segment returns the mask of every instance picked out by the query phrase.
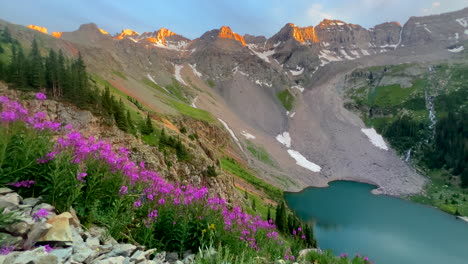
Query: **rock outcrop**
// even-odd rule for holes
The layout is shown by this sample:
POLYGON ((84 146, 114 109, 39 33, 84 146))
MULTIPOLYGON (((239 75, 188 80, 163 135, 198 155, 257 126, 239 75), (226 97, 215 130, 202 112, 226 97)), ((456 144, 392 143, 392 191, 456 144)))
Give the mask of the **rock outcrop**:
POLYGON ((4 226, 0 226, 0 264, 51 264, 68 263, 121 264, 125 263, 156 264, 177 263, 190 264, 194 262, 195 255, 187 252, 182 259, 178 260, 178 254, 174 253, 159 252, 155 249, 147 249, 143 247, 130 244, 121 244, 106 234, 106 230, 97 225, 85 230, 73 210, 57 215, 53 206, 42 202, 42 197, 24 199, 12 190, 8 188, 0 188, 0 205, 8 203, 8 207, 0 206, 0 214, 13 214, 14 223, 4 226), (37 214, 41 210, 42 214, 37 214))
POLYGON ((48 32, 47 28, 34 25, 30 24, 32 25, 28 25, 27 27, 34 30, 38 31, 44 34, 48 34, 48 32))

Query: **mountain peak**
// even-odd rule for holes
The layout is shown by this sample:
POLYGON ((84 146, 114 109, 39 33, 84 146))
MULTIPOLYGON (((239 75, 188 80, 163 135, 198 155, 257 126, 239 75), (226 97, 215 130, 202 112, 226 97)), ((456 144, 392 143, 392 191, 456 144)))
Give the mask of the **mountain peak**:
POLYGON ((230 27, 226 26, 222 26, 219 31, 218 36, 218 38, 222 38, 231 39, 235 40, 239 42, 244 46, 246 46, 246 41, 245 43, 244 37, 239 34, 232 31, 230 27))
POLYGON ((30 24, 32 25, 28 25, 27 27, 34 30, 38 31, 45 34, 48 34, 48 32, 47 28, 34 25, 30 24))
POLYGON ((100 28, 98 28, 101 33, 105 35, 110 35, 108 32, 100 28))
POLYGON ((61 38, 61 37, 63 33, 64 32, 52 32, 51 35, 52 36, 56 38, 61 38))
POLYGON ((114 35, 114 39, 120 40, 123 39, 128 36, 137 36, 141 35, 137 32, 130 29, 125 29, 121 31, 121 33, 115 36, 114 35))
POLYGON ((155 44, 159 44, 166 45, 166 38, 172 36, 177 35, 176 33, 168 29, 164 28, 161 28, 155 32, 149 33, 146 32, 141 35, 141 38, 143 38, 150 42, 154 43, 155 44))
POLYGON ((315 28, 311 26, 307 27, 299 27, 296 25, 292 23, 287 23, 276 35, 271 38, 278 40, 276 41, 285 41, 292 38, 301 43, 315 43, 319 42, 319 40, 315 32, 315 28))

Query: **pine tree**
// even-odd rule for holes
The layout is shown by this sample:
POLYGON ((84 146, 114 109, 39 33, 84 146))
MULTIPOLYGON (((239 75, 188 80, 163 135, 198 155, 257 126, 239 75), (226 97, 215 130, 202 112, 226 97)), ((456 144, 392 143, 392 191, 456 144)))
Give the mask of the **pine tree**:
POLYGON ((1 44, 0 46, 0 54, 4 53, 4 50, 1 44))
POLYGON ((43 62, 43 60, 41 56, 36 39, 34 39, 32 43, 31 50, 31 51, 28 58, 28 67, 27 72, 28 84, 32 87, 38 89, 42 89, 45 85, 45 72, 43 62))
POLYGON ((131 114, 129 110, 127 110, 127 115, 126 117, 128 126, 131 131, 135 130, 134 129, 133 121, 131 117, 131 114))
POLYGON ((12 39, 11 34, 9 28, 5 26, 5 29, 3 30, 2 39, 3 37, 3 42, 8 43, 12 43, 12 39))
POLYGON ((247 190, 244 190, 244 197, 247 201, 248 199, 248 195, 247 190))
MULTIPOLYGON (((147 114, 146 120, 141 132, 145 135, 148 135, 154 132, 154 128, 152 123, 151 118, 149 114, 147 114)), ((161 133, 161 140, 163 137, 163 133, 165 133, 164 130, 161 133)))
POLYGON ((119 103, 116 104, 113 112, 115 121, 118 128, 124 131, 128 131, 129 127, 127 121, 127 117, 125 114, 124 110, 124 106, 122 100, 120 100, 119 103))
POLYGON ((256 211, 256 201, 253 197, 252 199, 252 207, 253 211, 256 211))
POLYGON ((27 88, 26 74, 25 74, 27 62, 21 45, 14 45, 16 44, 12 45, 12 59, 9 68, 9 78, 7 81, 11 82, 15 87, 20 88, 27 88))
POLYGON ((271 219, 271 207, 269 204, 267 214, 267 220, 270 221, 271 219))
POLYGON ((287 222, 287 215, 286 208, 284 202, 280 202, 277 207, 275 220, 275 224, 280 232, 287 232, 287 227, 288 229, 287 222))

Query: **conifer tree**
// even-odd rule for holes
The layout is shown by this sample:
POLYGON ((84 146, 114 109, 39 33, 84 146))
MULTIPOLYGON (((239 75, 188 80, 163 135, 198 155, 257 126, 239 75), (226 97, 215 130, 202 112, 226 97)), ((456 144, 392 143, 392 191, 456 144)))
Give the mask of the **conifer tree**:
POLYGON ((252 207, 253 211, 256 211, 256 201, 253 197, 252 199, 252 207))
MULTIPOLYGON (((145 135, 148 135, 154 132, 154 128, 149 114, 147 114, 146 120, 141 132, 145 135)), ((162 130, 161 135, 161 136, 160 143, 163 137, 164 131, 165 130, 162 130)))
POLYGON ((271 207, 269 204, 267 214, 267 220, 270 221, 271 219, 271 207))
POLYGON ((45 85, 45 73, 44 69, 43 60, 40 54, 40 53, 36 39, 34 39, 32 43, 31 50, 31 51, 28 57, 28 67, 27 72, 28 84, 32 87, 38 89, 42 89, 45 85))

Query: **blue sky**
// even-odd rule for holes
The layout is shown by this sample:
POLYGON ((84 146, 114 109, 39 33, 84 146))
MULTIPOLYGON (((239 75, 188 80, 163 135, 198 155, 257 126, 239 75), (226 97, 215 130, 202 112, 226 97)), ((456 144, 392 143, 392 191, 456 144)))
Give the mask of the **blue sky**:
POLYGON ((125 28, 129 28, 141 33, 147 31, 152 31, 164 27, 190 38, 195 38, 207 31, 227 24, 236 32, 243 34, 264 35, 268 37, 276 33, 283 26, 289 22, 302 26, 315 25, 325 18, 331 18, 343 20, 350 23, 359 24, 368 28, 387 21, 397 21, 403 24, 411 16, 420 16, 457 10, 468 6, 468 0, 191 0, 64 0, 7 0, 0 4, 0 18, 15 23, 24 25, 33 24, 46 27, 50 31, 74 31, 80 24, 93 22, 102 28, 113 34, 125 28))

